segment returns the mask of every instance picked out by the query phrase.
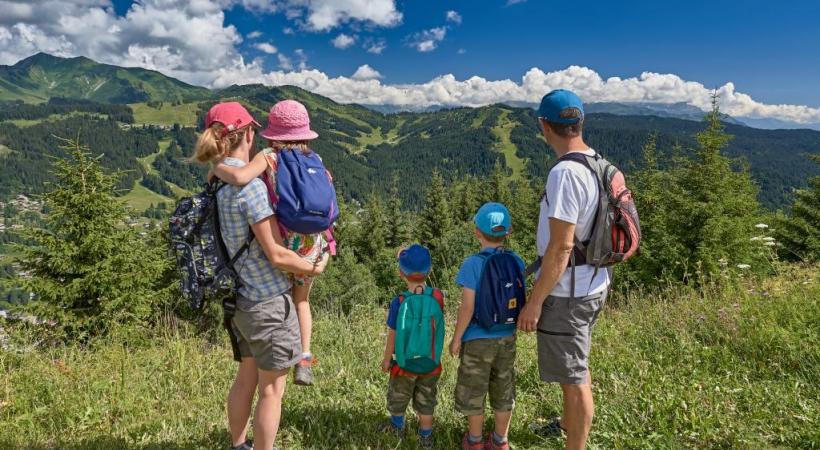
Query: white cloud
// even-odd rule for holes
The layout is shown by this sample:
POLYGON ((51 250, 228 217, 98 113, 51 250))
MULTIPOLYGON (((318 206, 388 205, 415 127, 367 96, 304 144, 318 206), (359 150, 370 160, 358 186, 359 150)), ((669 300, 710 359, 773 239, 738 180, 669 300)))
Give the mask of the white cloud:
POLYGON ((349 22, 360 22, 381 27, 392 27, 401 23, 403 16, 401 12, 397 10, 395 0, 219 0, 224 7, 239 5, 251 11, 267 13, 276 13, 283 12, 287 18, 298 21, 305 28, 311 31, 327 31, 349 22))
POLYGON ((510 6, 526 2, 528 0, 507 0, 506 5, 506 6, 510 6))
POLYGON ((246 36, 247 39, 255 39, 260 37, 264 34, 260 31, 255 31, 248 33, 246 36))
POLYGON ((290 27, 286 27, 281 31, 286 35, 291 35, 295 34, 294 29, 290 27))
POLYGON ((356 36, 346 35, 348 34, 341 33, 335 38, 331 40, 333 46, 339 49, 345 49, 353 45, 356 41, 356 36))
MULTIPOLYGON (((36 2, 0 0, 0 64, 12 64, 39 51, 66 57, 83 55, 104 63, 153 69, 190 83, 218 87, 255 82, 271 85, 293 84, 345 103, 389 104, 412 108, 435 105, 458 106, 477 106, 506 101, 537 102, 549 90, 560 87, 575 90, 586 101, 645 102, 666 103, 685 102, 705 110, 709 108, 712 89, 698 82, 685 80, 676 75, 646 72, 637 76, 604 78, 591 69, 579 66, 548 72, 533 67, 519 79, 488 80, 477 76, 458 81, 453 75, 442 75, 424 83, 392 85, 384 83, 360 67, 352 77, 333 77, 309 67, 307 54, 300 48, 289 55, 275 53, 281 70, 266 71, 260 58, 247 62, 237 48, 243 38, 233 25, 226 25, 223 9, 230 0, 143 0, 132 5, 124 16, 117 16, 108 0, 41 0, 36 2)), ((820 108, 798 105, 762 103, 737 90, 733 83, 728 82, 717 89, 721 109, 731 116, 781 120, 800 123, 820 123, 820 108)), ((446 36, 447 27, 438 27, 415 34, 411 45, 421 51, 434 49, 446 36)), ((342 8, 344 3, 350 12, 357 2, 352 0, 329 6, 328 2, 316 1, 302 8, 342 8)), ((363 47, 374 54, 384 50, 384 40, 363 41, 363 47)), ((346 13, 343 20, 353 20, 353 13, 346 13)), ((248 0, 242 4, 248 7, 255 2, 248 0)))
POLYGON ((265 42, 261 43, 258 43, 254 44, 254 48, 255 48, 267 54, 275 54, 279 51, 278 50, 275 46, 269 43, 265 42))
POLYGON ((451 10, 446 12, 446 21, 454 23, 458 25, 462 24, 462 19, 461 15, 457 12, 453 10, 451 10))
POLYGON ((435 50, 440 42, 445 38, 447 31, 447 27, 438 27, 418 32, 408 36, 407 41, 410 46, 421 52, 429 52, 435 50))
POLYGON ((457 50, 457 54, 462 55, 466 53, 466 49, 462 48, 460 48, 457 50))
POLYGON ((379 79, 384 77, 376 70, 366 64, 359 67, 358 68, 351 77, 352 80, 361 81, 379 79))
POLYGON ((380 55, 387 47, 385 39, 381 38, 377 39, 368 38, 363 44, 363 48, 369 53, 380 55))

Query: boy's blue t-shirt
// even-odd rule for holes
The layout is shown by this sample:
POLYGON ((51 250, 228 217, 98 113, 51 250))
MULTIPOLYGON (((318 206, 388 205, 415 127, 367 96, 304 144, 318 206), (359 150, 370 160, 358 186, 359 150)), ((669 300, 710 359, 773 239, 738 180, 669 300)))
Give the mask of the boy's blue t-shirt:
MULTIPOLYGON (((476 254, 469 257, 463 262, 456 278, 456 283, 461 286, 475 291, 480 280, 481 273, 485 260, 476 254)), ((504 325, 493 331, 487 330, 482 327, 475 322, 471 322, 467 328, 462 338, 462 342, 466 342, 471 340, 489 338, 499 338, 514 335, 516 328, 515 324, 504 325)), ((526 266, 524 262, 518 255, 513 253, 523 272, 526 266)), ((489 251, 494 250, 491 248, 486 248, 482 251, 489 251)))
POLYGON ((400 295, 396 295, 391 301, 389 307, 387 319, 387 326, 392 330, 396 330, 396 324, 400 303, 399 299, 400 295))

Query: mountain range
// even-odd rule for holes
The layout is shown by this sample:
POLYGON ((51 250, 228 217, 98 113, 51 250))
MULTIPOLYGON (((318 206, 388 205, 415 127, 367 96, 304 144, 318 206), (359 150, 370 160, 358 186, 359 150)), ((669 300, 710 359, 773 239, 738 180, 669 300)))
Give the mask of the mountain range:
MULTIPOLYGON (((106 152, 105 162, 112 169, 127 169, 122 188, 150 199, 150 203, 171 200, 170 196, 197 189, 203 172, 185 161, 195 141, 194 126, 200 123, 210 104, 221 99, 235 99, 245 104, 261 123, 265 124, 267 111, 277 100, 296 98, 309 108, 313 126, 321 137, 313 145, 333 170, 343 196, 360 199, 385 192, 394 175, 403 180, 402 198, 411 205, 418 203, 434 170, 451 180, 468 175, 487 175, 499 160, 512 178, 545 179, 551 154, 540 136, 533 105, 493 105, 477 108, 454 108, 410 113, 384 107, 343 104, 293 86, 244 85, 215 90, 189 85, 155 71, 99 64, 87 58, 61 58, 39 53, 12 66, 0 66, 0 153, 1 197, 42 191, 49 174, 40 166, 49 164, 47 157, 61 154, 55 136, 87 135, 94 152, 106 152)), ((669 156, 677 143, 685 149, 695 147, 694 134, 703 128, 701 111, 689 105, 589 103, 585 130, 587 141, 628 172, 642 166, 641 149, 650 133, 656 132, 660 153, 669 156)), ((809 130, 765 130, 748 127, 726 116, 726 131, 734 136, 726 151, 730 156, 744 159, 761 188, 760 199, 766 207, 779 208, 788 202, 793 188, 802 186, 818 170, 806 161, 804 154, 820 152, 820 132, 809 130)), ((137 204, 147 206, 149 199, 137 204)))

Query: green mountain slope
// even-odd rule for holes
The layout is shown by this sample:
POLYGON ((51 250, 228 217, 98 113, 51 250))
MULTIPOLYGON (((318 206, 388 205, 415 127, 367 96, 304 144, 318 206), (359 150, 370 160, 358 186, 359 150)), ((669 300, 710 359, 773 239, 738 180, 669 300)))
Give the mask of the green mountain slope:
MULTIPOLYGON (((310 110, 312 126, 321 136, 313 145, 334 173, 341 193, 348 198, 364 198, 373 193, 385 193, 394 175, 402 180, 400 194, 406 205, 418 205, 434 171, 439 171, 449 182, 467 175, 487 176, 497 160, 508 167, 510 177, 526 177, 541 183, 545 180, 552 155, 540 135, 536 114, 531 108, 494 105, 478 108, 455 108, 429 112, 386 114, 354 104, 343 104, 293 86, 237 85, 214 91, 191 86, 157 72, 103 65, 84 58, 62 59, 39 53, 10 67, 0 65, 0 102, 5 98, 39 103, 54 97, 85 97, 101 103, 128 103, 117 108, 128 108, 132 111, 103 110, 106 105, 81 105, 85 110, 101 112, 118 122, 133 122, 133 126, 122 125, 127 135, 157 141, 164 139, 175 141, 167 152, 163 150, 151 164, 164 180, 191 191, 201 183, 203 171, 186 161, 197 138, 192 127, 198 125, 214 101, 240 100, 264 126, 269 108, 282 99, 297 99, 310 110), (156 125, 154 130, 140 130, 156 125)), ((804 154, 820 152, 820 132, 808 130, 763 130, 728 123, 727 131, 734 136, 726 153, 748 163, 752 175, 761 187, 760 201, 772 210, 787 204, 794 188, 804 186, 810 176, 818 175, 816 166, 805 163, 804 154)), ((699 121, 649 115, 621 115, 591 112, 586 119, 587 142, 629 173, 642 166, 641 149, 650 133, 657 132, 660 152, 671 158, 674 145, 680 144, 684 152, 695 146, 693 135, 704 127, 699 121)), ((28 105, 24 116, 19 105, 6 102, 9 118, 26 119, 27 134, 54 133, 60 136, 74 136, 107 130, 109 146, 91 149, 108 154, 116 147, 117 159, 107 166, 132 170, 128 186, 141 177, 143 168, 136 160, 144 151, 131 150, 134 161, 124 161, 129 150, 114 144, 115 130, 101 118, 57 119, 72 117, 63 100, 59 111, 63 116, 52 116, 54 105, 28 105), (33 126, 39 121, 51 123, 40 127, 33 126), (42 112, 27 110, 42 107, 42 112)), ((19 143, 19 124, 0 117, 0 158, 5 164, 0 173, 16 168, 0 189, 0 197, 20 192, 35 193, 43 189, 41 182, 48 178, 37 165, 43 155, 56 153, 49 135, 19 143)))
POLYGON ((133 103, 145 101, 184 101, 210 97, 210 91, 205 88, 190 85, 157 72, 140 68, 124 68, 95 62, 85 57, 61 58, 42 53, 38 53, 11 66, 0 66, 0 100, 21 100, 34 103, 43 102, 53 97, 60 97, 86 99, 108 103, 133 103))

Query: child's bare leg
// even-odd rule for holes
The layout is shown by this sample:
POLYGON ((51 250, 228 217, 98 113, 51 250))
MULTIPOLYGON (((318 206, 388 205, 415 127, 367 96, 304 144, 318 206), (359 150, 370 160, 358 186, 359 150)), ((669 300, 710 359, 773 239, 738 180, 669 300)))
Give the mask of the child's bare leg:
POLYGON ((312 320, 312 315, 309 303, 309 295, 312 285, 312 279, 306 279, 304 285, 293 284, 293 296, 300 329, 302 350, 303 354, 311 354, 312 320))

